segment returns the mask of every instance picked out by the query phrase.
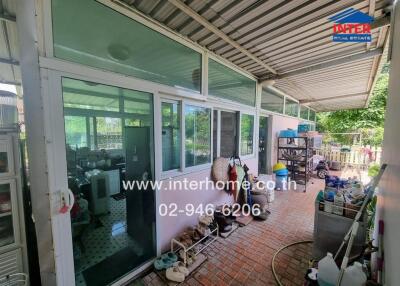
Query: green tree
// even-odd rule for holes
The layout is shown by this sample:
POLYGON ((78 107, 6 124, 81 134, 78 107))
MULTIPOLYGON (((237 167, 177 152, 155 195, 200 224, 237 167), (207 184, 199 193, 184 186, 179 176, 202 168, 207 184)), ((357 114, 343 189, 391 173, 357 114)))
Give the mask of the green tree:
MULTIPOLYGON (((324 133, 347 133, 352 132, 361 133, 363 140, 362 144, 373 145, 380 145, 383 139, 383 130, 387 97, 388 93, 388 82, 389 76, 387 70, 387 66, 385 66, 377 81, 368 106, 367 108, 363 109, 342 110, 322 113, 318 113, 317 126, 317 130, 324 133)), ((332 139, 343 144, 351 144, 351 138, 348 136, 332 135, 332 139)))

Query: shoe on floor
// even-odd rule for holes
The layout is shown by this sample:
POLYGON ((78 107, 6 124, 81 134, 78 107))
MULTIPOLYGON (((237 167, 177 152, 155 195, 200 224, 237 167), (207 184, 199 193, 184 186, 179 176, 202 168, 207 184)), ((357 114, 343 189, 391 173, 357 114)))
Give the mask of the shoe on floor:
POLYGON ((176 282, 183 282, 185 279, 185 274, 181 273, 177 267, 171 267, 166 270, 166 278, 169 280, 176 282))
POLYGON ((189 270, 188 269, 183 262, 179 261, 176 262, 172 265, 177 268, 179 272, 183 273, 185 276, 186 278, 189 274, 189 270))
POLYGON ((168 259, 159 257, 155 260, 153 264, 156 270, 161 270, 166 269, 172 266, 173 262, 168 259))
POLYGON ((222 233, 226 233, 232 230, 232 225, 227 225, 223 227, 222 228, 221 226, 219 231, 222 233))
POLYGON ((166 259, 170 261, 171 263, 171 264, 176 262, 178 259, 177 255, 176 254, 172 252, 167 252, 169 253, 162 254, 161 257, 162 259, 166 259))

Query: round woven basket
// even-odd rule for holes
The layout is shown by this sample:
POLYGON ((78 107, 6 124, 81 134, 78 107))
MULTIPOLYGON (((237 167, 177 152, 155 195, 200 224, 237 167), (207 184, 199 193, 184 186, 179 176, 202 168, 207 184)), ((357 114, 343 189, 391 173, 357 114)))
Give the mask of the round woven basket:
POLYGON ((229 179, 229 159, 227 158, 219 157, 214 160, 212 168, 212 176, 214 180, 214 181, 218 181, 227 182, 229 179))

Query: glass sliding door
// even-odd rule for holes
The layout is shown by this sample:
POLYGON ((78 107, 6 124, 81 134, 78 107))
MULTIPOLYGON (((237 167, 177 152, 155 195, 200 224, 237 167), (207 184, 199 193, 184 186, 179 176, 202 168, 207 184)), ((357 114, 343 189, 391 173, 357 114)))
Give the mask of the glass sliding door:
POLYGON ((129 180, 150 180, 154 179, 153 128, 153 94, 67 78, 62 78, 62 84, 68 179, 68 186, 75 196, 75 202, 71 211, 72 235, 76 285, 109 285, 156 256, 155 209, 155 197, 153 190, 129 190, 124 187, 129 180))
POLYGON ((262 116, 260 116, 259 121, 259 151, 258 166, 258 170, 259 174, 267 174, 267 161, 268 131, 268 117, 262 116))

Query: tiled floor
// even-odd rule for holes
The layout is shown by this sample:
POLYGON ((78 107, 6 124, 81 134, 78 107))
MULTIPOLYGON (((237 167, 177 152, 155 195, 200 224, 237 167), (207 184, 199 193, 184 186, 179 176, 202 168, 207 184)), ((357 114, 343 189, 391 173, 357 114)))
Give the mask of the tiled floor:
POLYGON ((86 285, 84 277, 82 273, 83 271, 100 262, 109 256, 126 247, 130 247, 138 256, 142 255, 143 250, 135 242, 126 232, 126 204, 125 200, 116 201, 110 197, 110 213, 98 217, 100 223, 99 227, 90 226, 83 237, 83 243, 85 247, 85 251, 80 255, 80 259, 75 261, 76 281, 76 285, 82 286, 86 285))
MULTIPOLYGON (((274 254, 280 247, 301 240, 312 240, 314 213, 314 201, 319 190, 323 188, 324 184, 323 180, 313 179, 309 184, 306 193, 298 191, 275 192, 275 200, 270 206, 271 214, 266 221, 254 221, 247 226, 240 228, 226 239, 220 238, 205 251, 209 259, 196 271, 181 285, 277 285, 274 279, 271 268, 271 261, 274 254)), ((283 285, 302 285, 304 276, 311 256, 312 244, 301 244, 287 249, 280 253, 276 261, 276 269, 283 285)), ((142 279, 145 285, 165 285, 155 273, 151 273, 142 279)))

